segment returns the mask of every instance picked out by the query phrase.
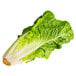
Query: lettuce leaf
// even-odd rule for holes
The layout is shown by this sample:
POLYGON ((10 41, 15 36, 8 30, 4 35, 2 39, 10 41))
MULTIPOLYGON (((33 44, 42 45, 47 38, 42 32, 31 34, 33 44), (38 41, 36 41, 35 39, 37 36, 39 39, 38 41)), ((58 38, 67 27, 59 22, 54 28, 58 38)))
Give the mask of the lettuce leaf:
POLYGON ((74 34, 72 29, 70 23, 66 21, 57 20, 54 15, 51 11, 45 11, 44 14, 37 19, 32 26, 28 26, 30 27, 24 29, 21 35, 18 36, 18 38, 13 44, 6 52, 3 56, 3 58, 6 58, 11 64, 15 64, 24 62, 28 62, 33 60, 37 57, 40 58, 44 58, 48 59, 50 55, 54 49, 60 49, 62 46, 62 44, 70 42, 70 39, 71 41, 74 37, 74 34))

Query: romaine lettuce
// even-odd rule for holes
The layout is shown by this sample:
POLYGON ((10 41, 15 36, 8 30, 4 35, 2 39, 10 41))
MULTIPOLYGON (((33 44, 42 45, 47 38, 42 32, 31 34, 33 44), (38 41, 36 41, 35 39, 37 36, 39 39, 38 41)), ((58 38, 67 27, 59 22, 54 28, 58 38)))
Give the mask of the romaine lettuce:
POLYGON ((28 62, 33 60, 37 57, 40 58, 44 58, 48 59, 50 55, 54 49, 60 49, 62 46, 62 44, 70 42, 70 39, 71 41, 74 37, 73 31, 69 22, 65 21, 57 20, 54 15, 51 11, 45 11, 43 15, 41 16, 34 22, 33 26, 29 26, 29 27, 24 29, 21 35, 18 35, 18 38, 11 46, 6 52, 3 56, 3 62, 7 65, 15 64, 24 62, 28 62))

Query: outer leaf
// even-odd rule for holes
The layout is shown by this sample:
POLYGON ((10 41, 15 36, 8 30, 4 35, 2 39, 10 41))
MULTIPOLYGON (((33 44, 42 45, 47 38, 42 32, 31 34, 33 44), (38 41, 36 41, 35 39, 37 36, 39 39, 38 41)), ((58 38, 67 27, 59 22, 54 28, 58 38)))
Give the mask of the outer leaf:
POLYGON ((21 35, 18 35, 18 38, 22 35, 29 32, 31 30, 32 26, 30 26, 28 27, 23 29, 23 31, 21 35))

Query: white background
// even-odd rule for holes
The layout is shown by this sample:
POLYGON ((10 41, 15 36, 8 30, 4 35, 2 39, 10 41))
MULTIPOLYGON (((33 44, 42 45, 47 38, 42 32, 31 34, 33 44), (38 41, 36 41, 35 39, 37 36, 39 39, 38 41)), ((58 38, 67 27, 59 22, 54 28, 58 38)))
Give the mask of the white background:
POLYGON ((0 0, 0 76, 76 76, 76 2, 75 2, 76 0, 0 0), (34 61, 27 64, 26 63, 15 65, 13 65, 9 67, 3 64, 2 61, 2 56, 4 53, 9 47, 17 38, 17 35, 21 33, 24 28, 30 25, 32 25, 36 18, 43 14, 44 10, 45 11, 48 10, 52 11, 55 15, 56 18, 62 20, 66 20, 70 22, 75 34, 74 40, 73 40, 69 43, 68 44, 64 44, 62 48, 58 50, 54 50, 50 56, 50 58, 48 60, 44 59, 40 59, 36 58, 34 61))

